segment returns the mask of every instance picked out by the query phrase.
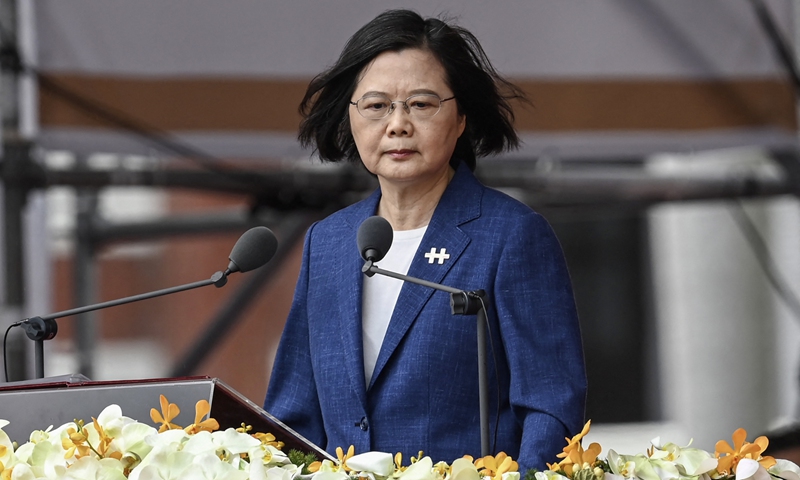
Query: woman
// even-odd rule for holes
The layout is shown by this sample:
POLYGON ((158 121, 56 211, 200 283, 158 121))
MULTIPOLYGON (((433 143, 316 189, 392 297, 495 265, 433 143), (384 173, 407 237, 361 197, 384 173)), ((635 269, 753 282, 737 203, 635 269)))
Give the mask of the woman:
POLYGON ((351 37, 336 64, 313 80, 300 107, 304 117, 299 136, 302 144, 314 146, 323 161, 358 160, 378 179, 379 189, 367 198, 313 225, 306 236, 302 266, 293 304, 282 336, 264 408, 314 443, 330 451, 354 445, 356 451, 402 452, 406 459, 422 450, 435 461, 480 455, 480 438, 475 319, 450 315, 449 294, 382 276, 363 277, 356 238, 359 225, 372 214, 387 218, 394 231, 394 243, 379 267, 466 290, 487 290, 493 354, 489 354, 492 440, 495 452, 503 451, 518 459, 521 468, 540 467, 554 461, 566 438, 582 428, 586 385, 579 329, 569 278, 558 242, 544 219, 524 205, 479 183, 473 175, 476 157, 518 146, 509 100, 522 94, 495 72, 476 39, 465 29, 402 9, 381 14, 351 37))

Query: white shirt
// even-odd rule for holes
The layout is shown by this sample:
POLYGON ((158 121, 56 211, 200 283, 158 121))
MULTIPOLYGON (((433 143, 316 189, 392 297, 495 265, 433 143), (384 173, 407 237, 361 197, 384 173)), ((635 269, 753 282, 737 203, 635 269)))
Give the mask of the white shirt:
MULTIPOLYGON (((379 274, 375 274, 371 277, 364 276, 362 304, 362 329, 365 375, 366 384, 369 385, 384 338, 404 281, 379 274)), ((376 263, 380 268, 405 275, 408 271, 426 230, 426 226, 414 230, 394 231, 392 245, 383 259, 376 263)))

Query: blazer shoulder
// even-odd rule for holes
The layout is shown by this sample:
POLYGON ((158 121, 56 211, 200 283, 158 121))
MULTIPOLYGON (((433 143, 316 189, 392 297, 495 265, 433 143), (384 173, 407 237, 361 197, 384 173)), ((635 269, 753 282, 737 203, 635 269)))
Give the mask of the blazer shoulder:
POLYGON ((463 225, 473 222, 481 223, 485 221, 500 222, 497 224, 512 224, 524 217, 534 218, 540 215, 520 201, 505 193, 483 184, 463 163, 458 169, 450 185, 443 196, 437 209, 437 215, 449 224, 463 225))
POLYGON ((523 217, 536 217, 543 218, 540 214, 530 207, 519 200, 505 193, 490 187, 484 187, 484 192, 482 198, 482 215, 487 216, 501 216, 505 218, 512 219, 523 217))
POLYGON ((374 194, 366 198, 339 210, 331 214, 319 221, 316 225, 315 233, 320 232, 327 234, 344 228, 348 230, 356 228, 368 217, 374 214, 377 203, 374 194))

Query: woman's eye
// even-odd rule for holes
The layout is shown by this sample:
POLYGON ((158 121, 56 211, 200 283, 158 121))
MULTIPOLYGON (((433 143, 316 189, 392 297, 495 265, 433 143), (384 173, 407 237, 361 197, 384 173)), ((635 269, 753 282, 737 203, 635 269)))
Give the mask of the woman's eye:
POLYGON ((414 100, 410 105, 410 107, 416 109, 421 110, 433 107, 433 103, 421 100, 414 100))

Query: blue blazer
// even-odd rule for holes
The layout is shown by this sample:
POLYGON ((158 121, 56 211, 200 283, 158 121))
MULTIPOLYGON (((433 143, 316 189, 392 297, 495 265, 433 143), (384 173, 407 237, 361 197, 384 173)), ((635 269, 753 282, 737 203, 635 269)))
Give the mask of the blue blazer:
MULTIPOLYGON (((480 438, 475 316, 451 315, 449 294, 406 282, 399 295, 368 389, 365 381, 361 322, 363 265, 357 246, 357 231, 363 220, 376 213, 380 189, 366 199, 344 209, 313 225, 306 235, 301 269, 292 306, 278 350, 264 408, 314 443, 331 452, 354 444, 356 453, 369 451, 402 452, 406 460, 421 450, 435 461, 451 462, 465 454, 480 457, 480 438)), ((519 461, 521 469, 545 467, 565 445, 565 440, 581 430, 584 420, 586 383, 579 326, 568 273, 558 241, 546 221, 527 206, 479 183, 470 170, 462 164, 441 198, 407 275, 465 290, 483 289, 488 293, 490 398, 490 427, 497 430, 496 452, 504 451, 519 461), (433 248, 451 255, 442 265, 423 256, 433 248)))

